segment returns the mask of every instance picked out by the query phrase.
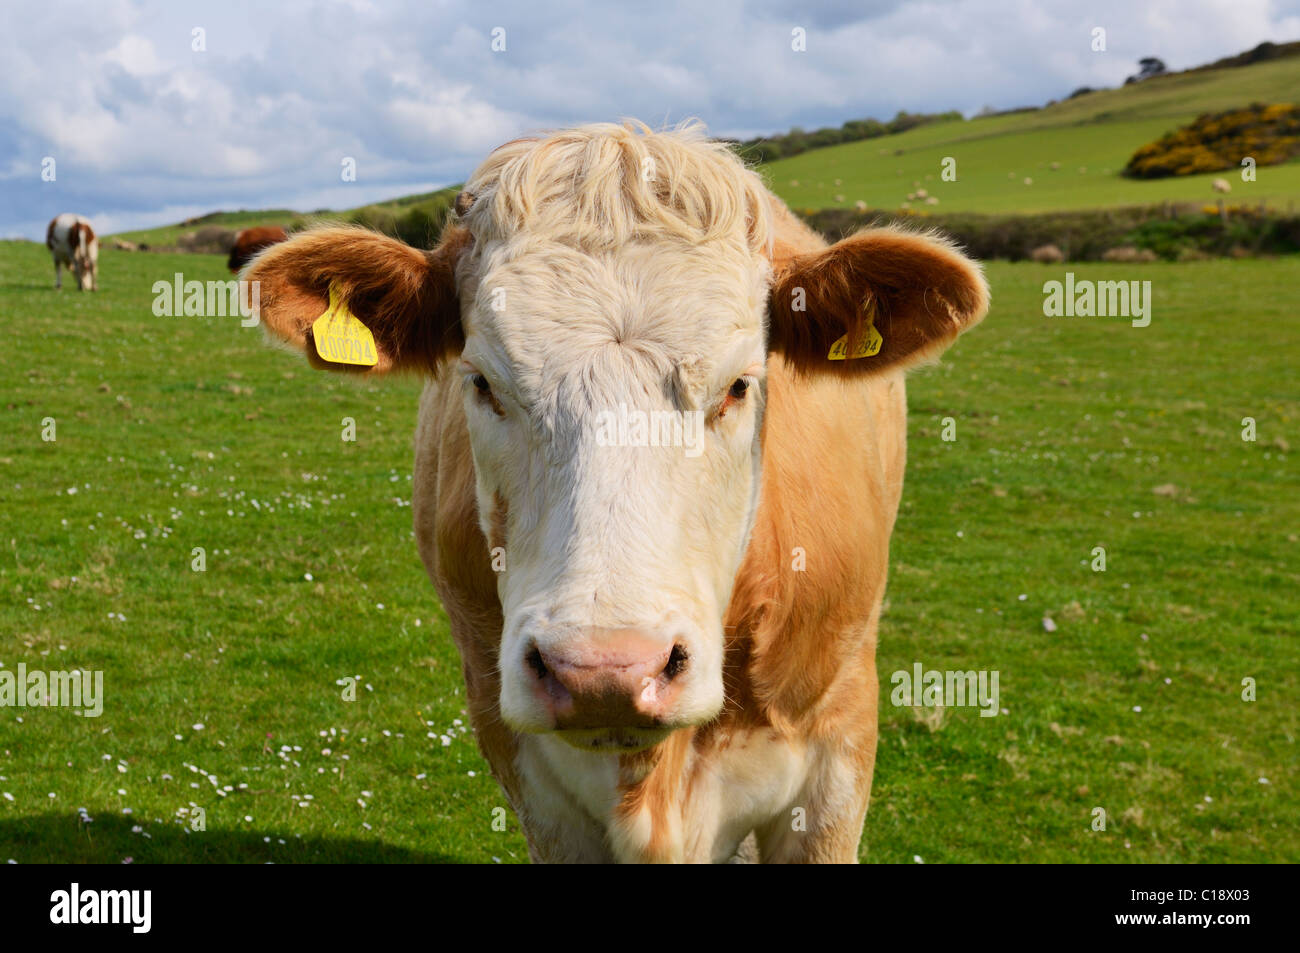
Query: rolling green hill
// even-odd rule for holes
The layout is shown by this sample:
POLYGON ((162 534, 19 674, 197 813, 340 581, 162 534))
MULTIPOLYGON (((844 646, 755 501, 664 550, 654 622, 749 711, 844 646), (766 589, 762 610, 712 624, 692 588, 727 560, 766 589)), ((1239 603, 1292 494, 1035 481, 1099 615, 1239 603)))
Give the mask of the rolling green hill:
POLYGON ((211 213, 175 224, 120 233, 111 237, 147 244, 154 248, 174 246, 181 236, 207 226, 218 226, 231 229, 238 229, 256 225, 280 225, 287 228, 298 227, 314 222, 335 221, 358 222, 391 230, 382 226, 414 211, 421 211, 441 221, 439 213, 453 201, 460 186, 451 186, 437 191, 405 196, 341 211, 321 210, 305 213, 287 209, 245 210, 211 213))
MULTIPOLYGON (((1126 179, 1120 173, 1136 148, 1203 114, 1259 102, 1291 102, 1300 98, 1300 56, 1240 67, 1196 70, 1153 78, 1137 84, 1086 94, 1040 109, 965 120, 931 123, 902 133, 812 150, 758 167, 774 191, 796 209, 852 208, 861 200, 872 210, 895 211, 918 186, 940 200, 936 206, 913 201, 916 212, 1029 213, 1155 204, 1168 200, 1208 202, 1216 198, 1209 183, 1221 176, 1233 185, 1230 202, 1283 206, 1300 201, 1300 162, 1258 169, 1257 182, 1246 183, 1233 171, 1153 181, 1126 179), (940 179, 944 157, 956 159, 956 181, 940 179)), ((438 220, 459 189, 458 185, 434 192, 402 197, 349 210, 302 213, 286 210, 218 212, 174 225, 123 233, 119 237, 156 246, 173 246, 179 236, 208 224, 235 228, 255 224, 299 225, 312 221, 357 221, 394 233, 386 224, 417 209, 438 220)))
POLYGON ((796 209, 851 207, 860 200, 873 209, 896 210, 918 184, 940 200, 934 210, 1018 213, 1213 199, 1210 184, 1215 177, 1227 178, 1233 186, 1231 201, 1286 203, 1300 199, 1300 163, 1258 168, 1257 182, 1246 183, 1233 171, 1157 181, 1140 181, 1121 177, 1121 171, 1135 149, 1205 112, 1223 110, 1255 102, 1290 102, 1300 90, 1300 58, 1290 58, 1246 67, 1179 73, 1116 89, 1090 93, 1039 110, 927 125, 895 135, 818 149, 760 167, 772 188, 796 209), (956 181, 941 181, 941 164, 946 156, 956 159, 956 181))
POLYGON ((234 229, 239 229, 255 225, 278 225, 287 226, 296 220, 305 217, 300 213, 285 209, 269 209, 265 210, 242 210, 231 212, 215 212, 179 223, 151 228, 117 233, 110 237, 146 244, 154 248, 174 245, 180 236, 206 226, 213 225, 234 229))

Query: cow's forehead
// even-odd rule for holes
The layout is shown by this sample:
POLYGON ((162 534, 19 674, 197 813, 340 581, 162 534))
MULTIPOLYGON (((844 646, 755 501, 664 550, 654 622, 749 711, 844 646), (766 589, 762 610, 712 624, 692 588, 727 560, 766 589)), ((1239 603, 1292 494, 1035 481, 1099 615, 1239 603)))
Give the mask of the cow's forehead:
POLYGON ((651 392, 669 376, 702 386, 712 374, 730 374, 761 357, 766 295, 770 280, 771 208, 761 181, 726 144, 709 141, 695 125, 659 132, 632 124, 586 126, 510 143, 493 152, 469 179, 457 214, 475 239, 473 249, 462 261, 457 274, 467 330, 466 360, 484 362, 524 392, 554 390, 576 375, 651 392))
POLYGON ((522 240, 498 242, 478 250, 476 272, 463 289, 473 301, 467 313, 467 360, 485 363, 527 394, 560 386, 561 379, 579 374, 598 386, 602 377, 622 378, 632 386, 649 386, 671 377, 684 386, 706 386, 714 375, 733 375, 762 359, 763 323, 770 268, 765 258, 741 244, 714 243, 634 242, 620 248, 595 252, 562 244, 522 240))
POLYGON ((480 243, 525 238, 529 241, 565 242, 590 250, 615 250, 644 239, 678 240, 687 244, 720 242, 745 245, 755 252, 770 250, 772 238, 769 195, 758 177, 725 144, 706 140, 699 126, 654 133, 640 124, 622 125, 598 124, 508 143, 493 152, 474 172, 457 202, 457 213, 480 243))

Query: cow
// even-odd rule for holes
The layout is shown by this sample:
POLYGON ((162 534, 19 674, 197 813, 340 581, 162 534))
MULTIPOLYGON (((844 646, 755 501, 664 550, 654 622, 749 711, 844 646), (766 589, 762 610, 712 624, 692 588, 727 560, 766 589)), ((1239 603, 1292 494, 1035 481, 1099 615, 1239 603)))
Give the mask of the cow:
POLYGON ((61 291, 62 285, 61 265, 73 272, 80 290, 97 290, 98 241, 90 222, 82 216, 64 212, 50 221, 47 231, 46 246, 52 252, 55 274, 55 289, 61 291))
POLYGON ((354 226, 315 228, 263 253, 243 275, 260 283, 261 318, 272 336, 302 348, 316 367, 426 374, 415 438, 413 508, 418 550, 445 609, 462 662, 469 715, 480 746, 538 862, 723 862, 754 846, 763 862, 856 862, 865 821, 877 743, 876 639, 905 461, 905 368, 933 359, 988 311, 989 293, 981 268, 942 237, 889 227, 866 230, 829 245, 795 216, 730 149, 692 124, 658 131, 632 122, 583 126, 502 145, 472 174, 436 247, 426 252, 354 226))
POLYGON ((228 258, 228 268, 233 273, 238 273, 262 249, 287 240, 288 236, 284 228, 277 226, 259 226, 241 230, 237 233, 228 258))

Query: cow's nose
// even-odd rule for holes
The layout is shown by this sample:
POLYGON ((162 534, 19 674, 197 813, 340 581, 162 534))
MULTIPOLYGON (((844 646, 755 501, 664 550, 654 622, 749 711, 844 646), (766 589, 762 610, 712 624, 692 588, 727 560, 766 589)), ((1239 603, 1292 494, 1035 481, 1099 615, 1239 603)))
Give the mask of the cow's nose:
POLYGON ((662 724, 679 694, 688 659, 684 646, 636 629, 589 630, 561 646, 532 647, 524 658, 534 677, 536 693, 553 716, 557 729, 588 729, 622 727, 655 727, 662 724))

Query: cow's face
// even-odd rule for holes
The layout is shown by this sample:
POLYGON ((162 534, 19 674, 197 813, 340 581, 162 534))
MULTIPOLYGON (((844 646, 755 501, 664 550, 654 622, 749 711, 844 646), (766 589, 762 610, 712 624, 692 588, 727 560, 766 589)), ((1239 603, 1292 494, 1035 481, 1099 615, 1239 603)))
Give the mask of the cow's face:
POLYGON ((67 237, 67 241, 71 252, 73 272, 80 290, 85 291, 93 290, 95 282, 97 259, 97 247, 94 234, 88 226, 78 221, 70 227, 67 237))
POLYGON ((75 249, 73 255, 73 270, 80 290, 87 291, 92 290, 94 282, 94 276, 95 265, 88 250, 84 252, 80 249, 75 249))
POLYGON ((473 452, 480 519, 494 562, 505 623, 500 648, 502 718, 519 730, 561 730, 572 743, 595 748, 644 746, 676 728, 712 718, 722 707, 723 616, 754 517, 758 491, 766 348, 764 327, 771 267, 742 240, 693 246, 674 240, 635 241, 618 248, 594 251, 520 236, 479 242, 462 266, 460 293, 467 342, 456 365, 473 452))
POLYGON ((599 125, 502 147, 476 172, 438 249, 423 253, 356 228, 309 231, 262 254, 244 276, 261 283, 262 316, 269 330, 315 353, 309 326, 328 306, 330 288, 374 334, 379 371, 402 366, 455 376, 472 450, 483 551, 462 556, 493 565, 504 622, 499 649, 501 718, 518 731, 553 732, 587 750, 626 750, 652 745, 674 729, 714 718, 723 703, 724 616, 758 505, 766 356, 775 351, 798 372, 859 377, 935 355, 988 308, 980 270, 939 240, 887 230, 865 233, 772 268, 769 199, 756 178, 725 149, 689 135, 599 125), (872 320, 884 341, 859 359, 828 361, 843 336, 854 355, 872 320))

